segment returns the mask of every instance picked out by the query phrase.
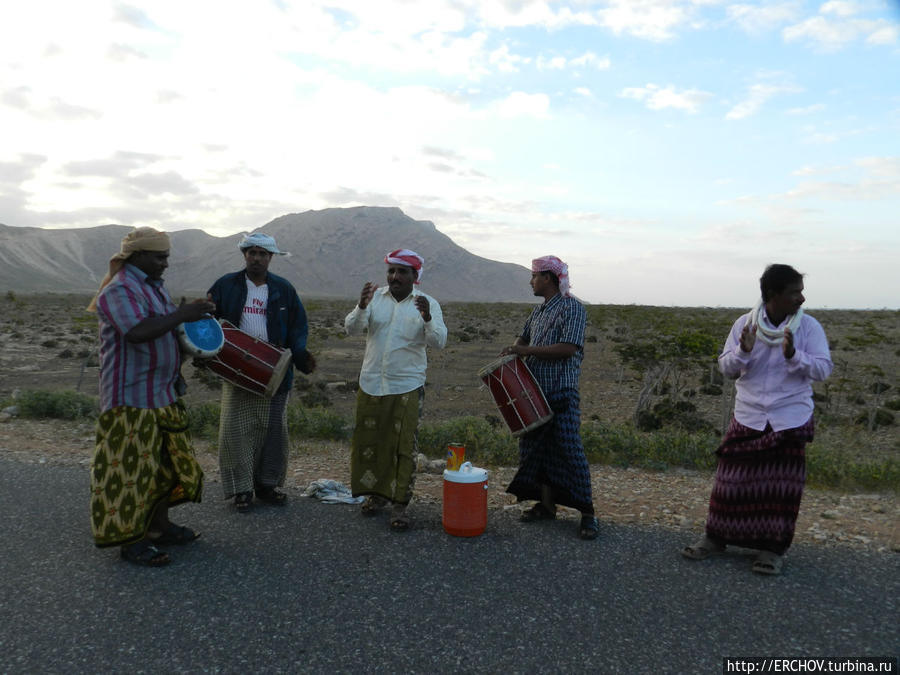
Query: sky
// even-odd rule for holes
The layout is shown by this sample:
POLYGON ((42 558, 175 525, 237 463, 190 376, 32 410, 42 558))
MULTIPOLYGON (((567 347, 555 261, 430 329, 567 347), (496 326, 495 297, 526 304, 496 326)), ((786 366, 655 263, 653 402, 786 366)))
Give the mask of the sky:
POLYGON ((553 253, 568 263, 573 294, 591 303, 746 307, 758 298, 758 278, 768 263, 788 263, 804 273, 809 308, 900 308, 900 2, 894 0, 763 1, 697 0, 102 0, 31 0, 0 4, 0 224, 63 229, 115 224, 152 226, 169 231, 198 227, 218 237, 255 229, 280 215, 330 207, 397 206, 414 219, 428 220, 457 243, 478 256, 529 266, 532 258, 553 253))

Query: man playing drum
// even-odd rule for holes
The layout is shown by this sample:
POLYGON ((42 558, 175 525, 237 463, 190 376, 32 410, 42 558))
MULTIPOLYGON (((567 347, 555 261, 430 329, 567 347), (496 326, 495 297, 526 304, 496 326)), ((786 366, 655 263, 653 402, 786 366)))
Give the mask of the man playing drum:
POLYGON ((175 329, 184 322, 195 321, 216 308, 209 300, 199 300, 176 307, 163 285, 162 275, 168 265, 170 243, 168 235, 148 227, 135 228, 123 239, 120 252, 110 259, 108 273, 87 310, 98 314, 100 341, 100 408, 91 473, 91 526, 97 547, 120 546, 122 558, 138 565, 159 566, 170 563, 169 555, 156 546, 188 543, 200 536, 191 529, 171 523, 168 517, 169 507, 188 501, 201 501, 203 472, 194 457, 185 407, 179 397, 184 393, 184 382, 180 375, 181 357, 175 329))
POLYGON ((406 531, 410 524, 407 508, 412 495, 415 474, 416 430, 423 400, 426 369, 426 346, 441 349, 446 345, 447 331, 438 302, 413 287, 421 281, 424 259, 415 252, 400 248, 386 255, 387 285, 380 289, 369 281, 363 286, 358 304, 345 318, 345 329, 350 336, 367 329, 366 349, 360 374, 355 426, 351 451, 351 488, 354 496, 367 495, 361 511, 365 515, 372 515, 389 502, 393 503, 390 524, 393 531, 406 531))
POLYGON ((755 573, 777 575, 782 570, 783 556, 792 541, 805 481, 805 446, 814 436, 812 382, 825 380, 833 370, 827 338, 821 325, 803 311, 803 276, 787 264, 768 265, 760 279, 761 299, 756 308, 735 321, 718 361, 722 374, 736 379, 736 398, 733 418, 717 452, 719 460, 710 501, 705 536, 681 551, 686 558, 698 560, 725 552, 727 544, 759 550, 751 569, 755 573))
MULTIPOLYGON (((283 484, 287 468, 288 442, 286 407, 294 373, 289 368, 274 396, 270 399, 223 381, 219 437, 219 458, 221 478, 226 499, 233 497, 235 506, 240 513, 249 510, 255 493, 257 500, 271 505, 284 505, 287 496, 275 488, 283 484)), ((220 277, 210 289, 209 296, 216 305, 216 317, 225 319, 250 335, 291 351, 294 366, 306 375, 315 369, 315 360, 306 349, 308 326, 305 310, 295 289, 287 280, 268 271, 273 255, 281 255, 274 238, 261 232, 243 236, 240 246, 246 269, 220 277)))
POLYGON ((557 503, 581 511, 578 535, 585 540, 597 539, 600 524, 594 514, 590 471, 580 437, 580 409, 579 386, 580 364, 582 360, 586 317, 583 305, 569 295, 569 278, 567 265, 557 257, 545 256, 532 261, 531 287, 535 296, 544 297, 544 303, 535 308, 515 342, 502 350, 501 355, 512 354, 522 356, 541 388, 554 415, 550 421, 520 436, 520 468, 507 490, 521 501, 537 500, 536 504, 521 514, 523 523, 556 518, 557 503))

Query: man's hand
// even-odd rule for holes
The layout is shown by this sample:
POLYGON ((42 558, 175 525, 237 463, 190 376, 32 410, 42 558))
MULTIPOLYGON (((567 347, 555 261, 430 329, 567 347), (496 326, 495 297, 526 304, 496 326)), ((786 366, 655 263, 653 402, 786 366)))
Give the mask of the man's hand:
POLYGON ((796 352, 794 345, 794 337, 791 330, 789 328, 785 328, 784 333, 784 339, 782 345, 783 356, 787 359, 792 359, 796 352))
POLYGON ((215 311, 216 306, 209 298, 205 299, 196 299, 188 303, 183 298, 177 310, 183 322, 193 322, 211 316, 215 311))
POLYGON ((315 369, 317 365, 316 361, 314 357, 311 353, 307 352, 306 355, 306 360, 304 366, 299 370, 306 375, 311 374, 315 369))
POLYGON ((425 322, 431 321, 430 306, 428 299, 421 295, 417 295, 415 298, 415 304, 417 309, 425 322))
POLYGON ((365 309, 374 296, 374 292, 379 287, 371 282, 366 282, 360 294, 359 307, 361 309, 365 309))
POLYGON ((751 352, 755 344, 757 328, 755 325, 751 327, 749 319, 741 331, 740 342, 740 350, 746 353, 751 352))

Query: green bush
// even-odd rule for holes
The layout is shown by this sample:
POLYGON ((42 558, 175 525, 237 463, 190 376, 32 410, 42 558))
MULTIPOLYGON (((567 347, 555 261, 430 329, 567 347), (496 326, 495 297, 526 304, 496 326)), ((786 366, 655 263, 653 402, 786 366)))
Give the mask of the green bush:
POLYGON ((350 437, 350 429, 348 423, 342 416, 329 410, 318 408, 305 408, 301 405, 295 404, 288 407, 287 418, 289 433, 294 437, 330 440, 344 440, 350 437))
POLYGON ((650 433, 639 431, 628 425, 612 425, 591 421, 582 425, 582 439, 589 462, 628 467, 633 466, 655 470, 663 470, 670 466, 698 469, 708 469, 715 466, 717 457, 713 454, 718 442, 718 437, 708 433, 689 432, 672 429, 661 430, 650 433))
POLYGON ((194 438, 202 438, 213 443, 217 443, 220 415, 220 405, 216 402, 207 402, 189 406, 187 411, 190 430, 194 438))
POLYGON ((72 390, 52 391, 44 390, 24 391, 16 401, 21 416, 32 418, 51 418, 72 420, 90 418, 95 418, 98 413, 98 404, 94 398, 72 390))
POLYGON ((447 446, 452 443, 464 444, 466 450, 466 460, 481 464, 499 466, 516 466, 518 462, 518 442, 505 428, 497 429, 486 418, 473 416, 464 416, 446 422, 420 424, 417 435, 419 448, 426 456, 433 458, 442 458, 446 456, 447 446))
POLYGON ((808 483, 813 486, 835 488, 845 490, 869 490, 878 491, 888 489, 895 491, 900 490, 900 462, 892 458, 868 461, 857 460, 840 451, 828 447, 820 448, 812 444, 807 448, 807 467, 808 483))

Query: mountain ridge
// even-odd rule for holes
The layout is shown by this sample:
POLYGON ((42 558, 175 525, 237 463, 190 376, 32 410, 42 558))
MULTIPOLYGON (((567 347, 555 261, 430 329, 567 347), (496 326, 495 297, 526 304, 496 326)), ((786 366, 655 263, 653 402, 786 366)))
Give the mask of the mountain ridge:
MULTIPOLYGON (((291 281, 302 297, 355 298, 366 281, 384 283, 384 254, 398 248, 412 248, 425 258, 421 289, 441 301, 502 302, 527 302, 535 300, 528 285, 530 271, 523 266, 495 261, 472 254, 441 233, 431 221, 414 220, 397 207, 365 206, 304 211, 282 215, 253 230, 274 236, 280 248, 291 255, 273 257, 271 271, 291 281)), ((131 227, 111 224, 89 228, 53 229, 0 225, 0 288, 17 292, 94 292, 107 270, 108 262, 131 227)), ((165 275, 166 285, 174 293, 196 294, 204 292, 220 275, 244 268, 238 246, 243 234, 215 237, 197 228, 169 232, 172 242, 170 265, 165 275)))

